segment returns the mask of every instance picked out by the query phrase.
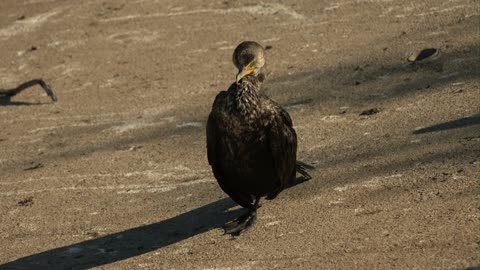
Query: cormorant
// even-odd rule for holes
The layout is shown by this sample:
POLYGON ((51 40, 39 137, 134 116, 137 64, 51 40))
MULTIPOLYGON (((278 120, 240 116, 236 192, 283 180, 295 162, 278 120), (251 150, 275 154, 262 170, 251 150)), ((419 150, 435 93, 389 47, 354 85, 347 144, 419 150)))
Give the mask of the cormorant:
POLYGON ((292 125, 292 121, 287 111, 278 104, 260 92, 261 86, 266 77, 264 72, 265 60, 265 51, 261 45, 252 41, 245 41, 238 45, 233 54, 233 62, 239 71, 236 77, 236 81, 225 91, 220 92, 216 97, 207 124, 207 151, 208 159, 215 177, 223 191, 229 195, 234 201, 243 207, 249 209, 247 213, 224 225, 225 234, 238 235, 254 223, 256 218, 256 209, 260 207, 259 202, 261 197, 266 196, 267 201, 273 199, 284 189, 296 184, 296 171, 303 176, 302 182, 312 178, 305 170, 314 168, 296 159, 297 143, 296 133, 292 125))

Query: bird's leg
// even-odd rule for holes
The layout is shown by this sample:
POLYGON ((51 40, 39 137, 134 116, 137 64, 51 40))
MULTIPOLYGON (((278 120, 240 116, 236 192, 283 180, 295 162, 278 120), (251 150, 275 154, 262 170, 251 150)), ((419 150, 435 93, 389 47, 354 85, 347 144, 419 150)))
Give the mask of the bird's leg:
POLYGON ((224 225, 224 234, 229 234, 233 236, 237 236, 241 234, 240 233, 244 231, 254 224, 256 220, 256 212, 259 207, 260 197, 256 197, 255 202, 252 207, 248 210, 248 212, 239 217, 233 221, 230 222, 224 225))

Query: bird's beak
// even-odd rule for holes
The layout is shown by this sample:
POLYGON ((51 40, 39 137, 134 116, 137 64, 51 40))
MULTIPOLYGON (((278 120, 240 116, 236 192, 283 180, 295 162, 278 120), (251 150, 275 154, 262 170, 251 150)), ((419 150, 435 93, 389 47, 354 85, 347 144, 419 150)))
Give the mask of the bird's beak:
POLYGON ((244 77, 252 73, 253 73, 256 68, 255 66, 252 66, 252 63, 249 63, 248 65, 242 68, 242 70, 240 70, 236 77, 236 81, 237 83, 244 77))

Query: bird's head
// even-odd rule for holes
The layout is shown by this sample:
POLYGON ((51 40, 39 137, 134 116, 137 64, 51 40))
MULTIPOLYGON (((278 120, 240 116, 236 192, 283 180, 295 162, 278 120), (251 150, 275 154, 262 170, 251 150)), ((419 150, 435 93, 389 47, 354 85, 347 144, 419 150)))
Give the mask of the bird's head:
POLYGON ((236 77, 237 84, 243 77, 250 75, 258 76, 265 65, 265 51, 261 45, 256 42, 252 41, 244 41, 238 45, 234 51, 233 56, 233 64, 237 67, 239 71, 236 77))

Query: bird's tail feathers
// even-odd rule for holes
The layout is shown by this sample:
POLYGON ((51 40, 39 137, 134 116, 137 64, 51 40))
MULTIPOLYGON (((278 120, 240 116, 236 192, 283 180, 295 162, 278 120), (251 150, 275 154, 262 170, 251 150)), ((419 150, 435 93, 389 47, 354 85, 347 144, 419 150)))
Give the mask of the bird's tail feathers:
POLYGON ((303 167, 305 169, 310 170, 314 170, 315 168, 315 167, 311 165, 301 161, 297 160, 296 163, 297 168, 299 166, 303 167))
POLYGON ((314 170, 315 168, 313 166, 297 160, 296 163, 296 171, 301 174, 304 178, 304 181, 310 180, 313 177, 306 171, 309 170, 314 170))

